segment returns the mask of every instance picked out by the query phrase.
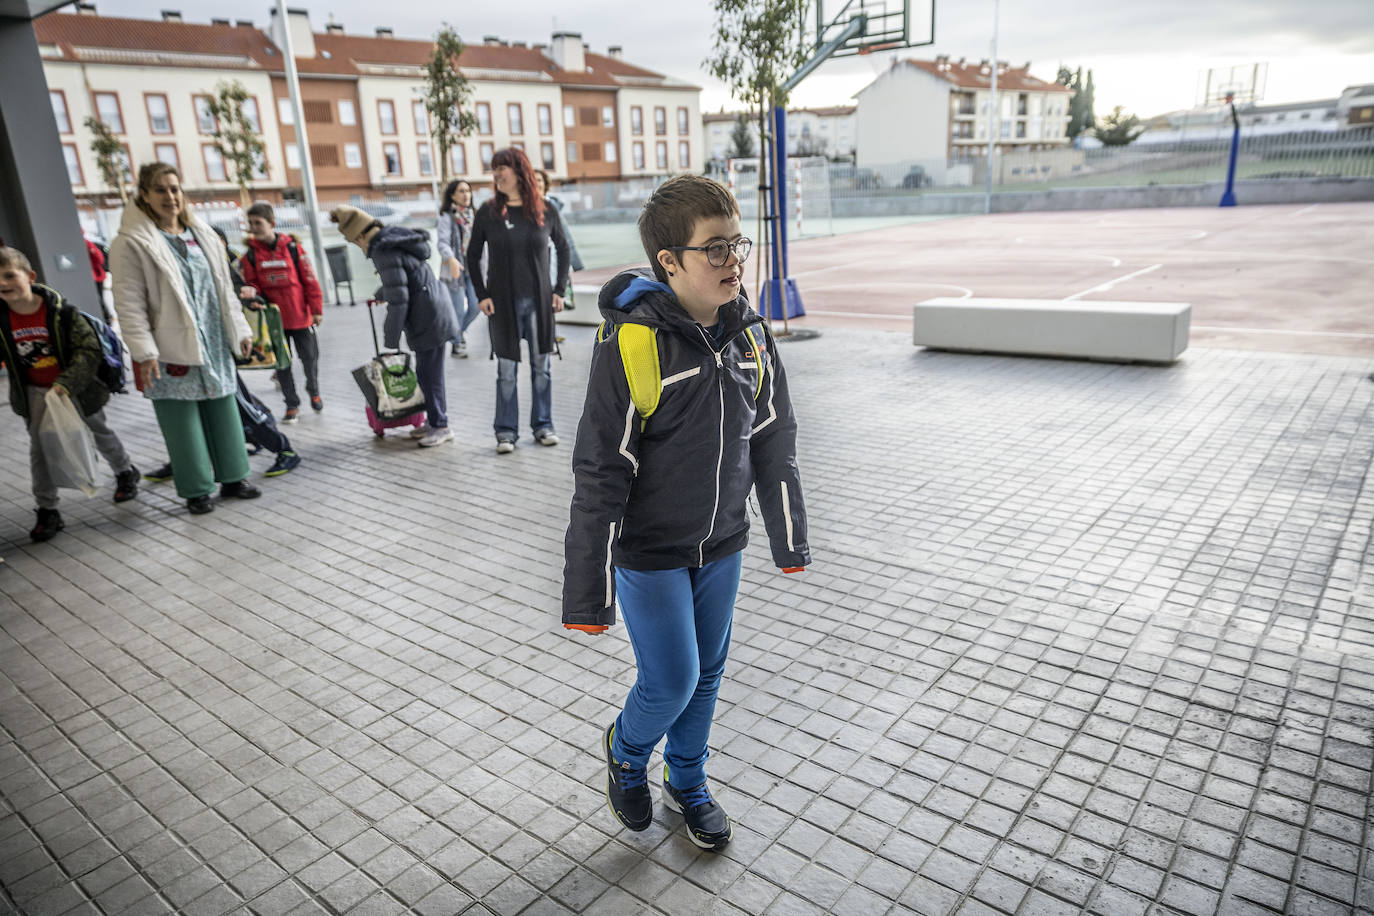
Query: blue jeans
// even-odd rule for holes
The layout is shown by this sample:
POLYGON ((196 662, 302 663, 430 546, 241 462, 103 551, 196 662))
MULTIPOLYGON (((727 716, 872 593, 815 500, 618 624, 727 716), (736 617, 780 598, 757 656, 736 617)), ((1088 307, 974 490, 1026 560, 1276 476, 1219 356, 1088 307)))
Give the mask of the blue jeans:
MULTIPOLYGON (((536 305, 533 299, 526 298, 515 301, 518 338, 526 342, 530 361, 531 401, 529 420, 532 431, 536 437, 542 433, 554 431, 551 415, 551 386, 550 353, 538 353, 538 338, 535 314, 536 305)), ((515 442, 518 438, 518 397, 517 372, 519 361, 497 357, 498 369, 494 430, 497 440, 515 442)))
POLYGON ((461 282, 457 284, 445 283, 459 324, 459 333, 451 342, 455 347, 459 344, 466 330, 480 313, 476 291, 469 274, 464 270, 461 282))
POLYGON ((735 600, 741 571, 742 552, 700 567, 650 571, 614 570, 619 605, 636 657, 637 679, 616 722, 612 748, 615 759, 646 768, 653 749, 666 734, 664 756, 668 782, 681 791, 704 783, 707 745, 718 691, 728 652, 735 600))
POLYGON ((428 424, 431 429, 447 428, 444 348, 441 342, 440 346, 414 351, 413 355, 418 384, 425 398, 428 424))

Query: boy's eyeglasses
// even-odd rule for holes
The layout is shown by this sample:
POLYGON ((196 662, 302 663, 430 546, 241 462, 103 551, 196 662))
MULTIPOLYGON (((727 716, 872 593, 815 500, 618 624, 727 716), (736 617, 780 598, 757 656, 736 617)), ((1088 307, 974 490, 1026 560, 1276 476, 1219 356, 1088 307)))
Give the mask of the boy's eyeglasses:
POLYGON ((732 251, 740 265, 746 261, 752 249, 753 240, 743 237, 732 242, 728 242, 722 239, 714 240, 704 246, 669 246, 668 250, 677 251, 701 251, 705 252, 709 264, 714 267, 724 267, 732 251))

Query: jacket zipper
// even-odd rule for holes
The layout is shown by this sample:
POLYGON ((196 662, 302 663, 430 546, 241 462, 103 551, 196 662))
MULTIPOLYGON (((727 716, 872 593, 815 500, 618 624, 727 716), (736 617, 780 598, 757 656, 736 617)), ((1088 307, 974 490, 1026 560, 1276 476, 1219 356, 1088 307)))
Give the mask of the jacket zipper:
POLYGON ((724 395, 723 372, 724 364, 722 352, 713 348, 704 328, 697 326, 706 344, 714 356, 717 368, 718 397, 719 401, 718 448, 715 476, 715 491, 710 526, 706 535, 699 544, 698 553, 698 567, 704 566, 704 546, 713 534, 718 515, 720 494, 720 477, 723 460, 724 418, 724 395))

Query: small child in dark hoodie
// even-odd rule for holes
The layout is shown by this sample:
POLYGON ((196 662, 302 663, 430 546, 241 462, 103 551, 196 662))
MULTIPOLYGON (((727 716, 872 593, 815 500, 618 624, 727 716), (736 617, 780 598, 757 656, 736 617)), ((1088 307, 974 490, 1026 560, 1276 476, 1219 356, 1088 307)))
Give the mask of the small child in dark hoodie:
POLYGON ((422 448, 436 446, 455 438, 447 425, 444 344, 459 334, 457 320, 448 298, 428 263, 430 244, 427 233, 398 226, 385 227, 368 213, 350 206, 339 206, 329 214, 345 240, 356 245, 372 262, 382 282, 377 298, 387 303, 383 345, 390 350, 398 350, 402 331, 414 355, 418 384, 425 397, 428 426, 411 432, 422 448))
POLYGON ((619 603, 637 664, 637 677, 620 714, 603 732, 609 808, 630 830, 645 830, 654 816, 646 766, 654 749, 665 738, 662 798, 665 807, 684 816, 691 842, 704 849, 720 850, 732 840, 732 821, 713 798, 705 780, 709 733, 729 646, 733 611, 749 529, 747 498, 755 490, 769 537, 773 562, 785 572, 798 572, 810 562, 805 513, 796 458, 796 427, 784 372, 766 325, 742 295, 740 276, 752 243, 741 235, 738 205, 725 187, 700 175, 672 177, 653 192, 639 218, 639 234, 654 271, 624 272, 602 287, 603 340, 595 348, 573 459, 575 486, 566 538, 562 620, 566 627, 594 633, 608 629, 619 603), (630 376, 657 398, 649 411, 632 392, 630 376), (644 364, 652 363, 657 378, 644 378, 644 364))
POLYGON ((0 298, 6 307, 0 310, 0 356, 10 374, 10 400, 13 411, 27 421, 30 438, 32 489, 37 505, 37 521, 29 536, 35 543, 48 540, 65 527, 57 507, 59 500, 37 432, 46 412, 46 396, 50 389, 67 392, 93 435, 96 448, 116 472, 115 503, 136 498, 140 473, 130 460, 116 434, 107 425, 102 411, 111 393, 95 374, 104 354, 94 330, 55 290, 35 283, 37 276, 25 254, 11 247, 0 247, 0 298))

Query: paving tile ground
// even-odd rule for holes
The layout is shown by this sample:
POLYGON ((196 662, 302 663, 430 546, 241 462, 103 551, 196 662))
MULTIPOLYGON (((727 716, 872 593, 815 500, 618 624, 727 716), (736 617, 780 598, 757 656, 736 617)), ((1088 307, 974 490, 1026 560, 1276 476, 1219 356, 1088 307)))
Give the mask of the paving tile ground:
MULTIPOLYGON (((489 428, 495 368, 480 357, 448 364, 455 443, 429 451, 367 431, 349 370, 370 348, 362 308, 330 308, 323 335, 325 411, 287 429, 306 460, 291 476, 262 482, 266 497, 193 518, 166 484, 148 485, 136 503, 64 498, 67 531, 45 545, 31 545, 25 435, 15 417, 0 418, 0 554, 0 909, 21 913, 492 914, 1241 914, 1374 912, 1371 772, 1374 768, 1373 359, 1195 349, 1172 369, 916 351, 904 334, 827 330, 820 339, 783 345, 796 401, 815 564, 801 576, 779 576, 759 543, 748 548, 731 656, 712 738, 711 777, 738 830, 723 856, 699 852, 670 813, 639 835, 620 830, 605 809, 598 738, 634 677, 623 627, 600 639, 566 633, 557 620, 571 453, 592 329, 571 327, 555 370, 555 416, 565 444, 496 456, 489 428)), ((125 396, 109 412, 139 465, 164 458, 150 408, 125 396)), ((279 408, 267 375, 250 383, 279 408)))

